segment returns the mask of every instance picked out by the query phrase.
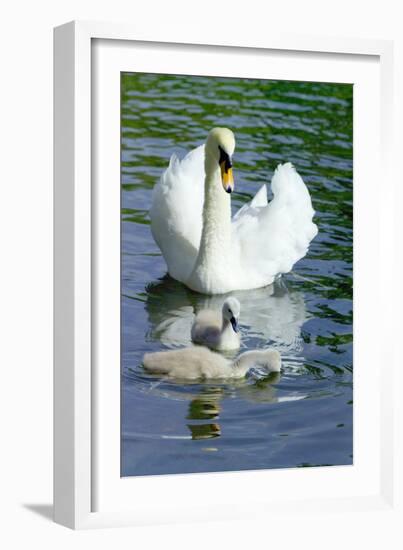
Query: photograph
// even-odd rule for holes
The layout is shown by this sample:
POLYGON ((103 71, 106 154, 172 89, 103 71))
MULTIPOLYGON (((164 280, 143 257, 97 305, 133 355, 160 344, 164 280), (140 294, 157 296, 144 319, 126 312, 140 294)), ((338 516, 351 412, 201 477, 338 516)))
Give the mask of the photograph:
POLYGON ((121 291, 121 477, 353 465, 353 85, 344 83, 255 79, 215 76, 120 72, 121 291))

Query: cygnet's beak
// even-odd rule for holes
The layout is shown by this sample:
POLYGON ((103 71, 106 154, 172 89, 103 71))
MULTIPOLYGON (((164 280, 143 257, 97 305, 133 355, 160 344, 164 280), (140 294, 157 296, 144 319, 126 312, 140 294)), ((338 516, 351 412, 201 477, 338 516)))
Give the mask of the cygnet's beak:
POLYGON ((231 317, 230 321, 233 329, 235 333, 239 332, 239 328, 237 319, 235 317, 231 317))
POLYGON ((224 189, 227 193, 231 193, 234 188, 234 181, 232 167, 232 162, 230 157, 220 146, 220 156, 219 163, 221 171, 222 184, 224 189))

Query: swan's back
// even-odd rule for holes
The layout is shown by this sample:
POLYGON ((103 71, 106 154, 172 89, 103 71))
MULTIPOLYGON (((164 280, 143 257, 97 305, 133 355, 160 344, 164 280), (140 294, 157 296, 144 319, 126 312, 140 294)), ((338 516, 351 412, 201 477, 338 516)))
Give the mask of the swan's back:
POLYGON ((263 350, 254 350, 243 353, 233 362, 219 354, 201 346, 195 346, 189 348, 151 353, 146 353, 143 358, 143 365, 146 370, 155 374, 164 375, 171 378, 192 380, 199 379, 218 379, 243 378, 253 365, 262 365, 270 371, 279 372, 281 368, 281 358, 279 352, 273 349, 263 350))
POLYGON ((202 228, 202 212, 204 197, 204 144, 190 152, 180 161, 175 154, 171 157, 169 165, 153 189, 150 213, 152 234, 162 253, 167 264, 169 275, 182 282, 186 281, 192 270, 198 253, 202 228))
POLYGON ((224 357, 201 346, 195 346, 189 348, 151 353, 146 353, 143 358, 143 366, 148 371, 157 374, 162 374, 172 378, 185 379, 214 378, 226 378, 231 377, 233 370, 230 362, 224 357))

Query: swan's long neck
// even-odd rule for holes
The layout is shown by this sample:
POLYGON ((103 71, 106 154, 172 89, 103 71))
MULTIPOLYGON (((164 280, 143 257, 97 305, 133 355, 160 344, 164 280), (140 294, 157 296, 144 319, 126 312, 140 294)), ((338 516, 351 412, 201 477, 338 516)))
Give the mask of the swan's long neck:
POLYGON ((226 193, 222 187, 220 169, 216 159, 206 151, 205 166, 205 196, 203 210, 203 226, 198 257, 196 264, 201 265, 208 270, 213 270, 219 265, 223 265, 230 250, 231 236, 231 205, 230 194, 226 193))

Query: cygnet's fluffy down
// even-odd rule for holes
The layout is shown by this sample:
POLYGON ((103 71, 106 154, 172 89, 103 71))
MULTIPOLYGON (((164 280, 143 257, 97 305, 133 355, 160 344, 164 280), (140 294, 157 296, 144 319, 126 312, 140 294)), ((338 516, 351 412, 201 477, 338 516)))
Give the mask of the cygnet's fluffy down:
POLYGON ((167 376, 171 378, 194 380, 192 379, 226 379, 243 378, 251 368, 258 365, 264 367, 270 372, 279 372, 281 368, 281 357, 278 351, 273 349, 248 351, 240 355, 236 360, 232 361, 215 352, 200 346, 189 347, 189 348, 151 353, 146 353, 143 358, 143 365, 146 370, 153 373, 167 376))
POLYGON ((234 350, 240 348, 240 336, 238 323, 240 312, 240 303, 235 297, 229 297, 224 303, 221 312, 208 309, 200 311, 197 315, 193 323, 191 330, 191 338, 194 343, 204 345, 211 349, 220 350, 234 350))

